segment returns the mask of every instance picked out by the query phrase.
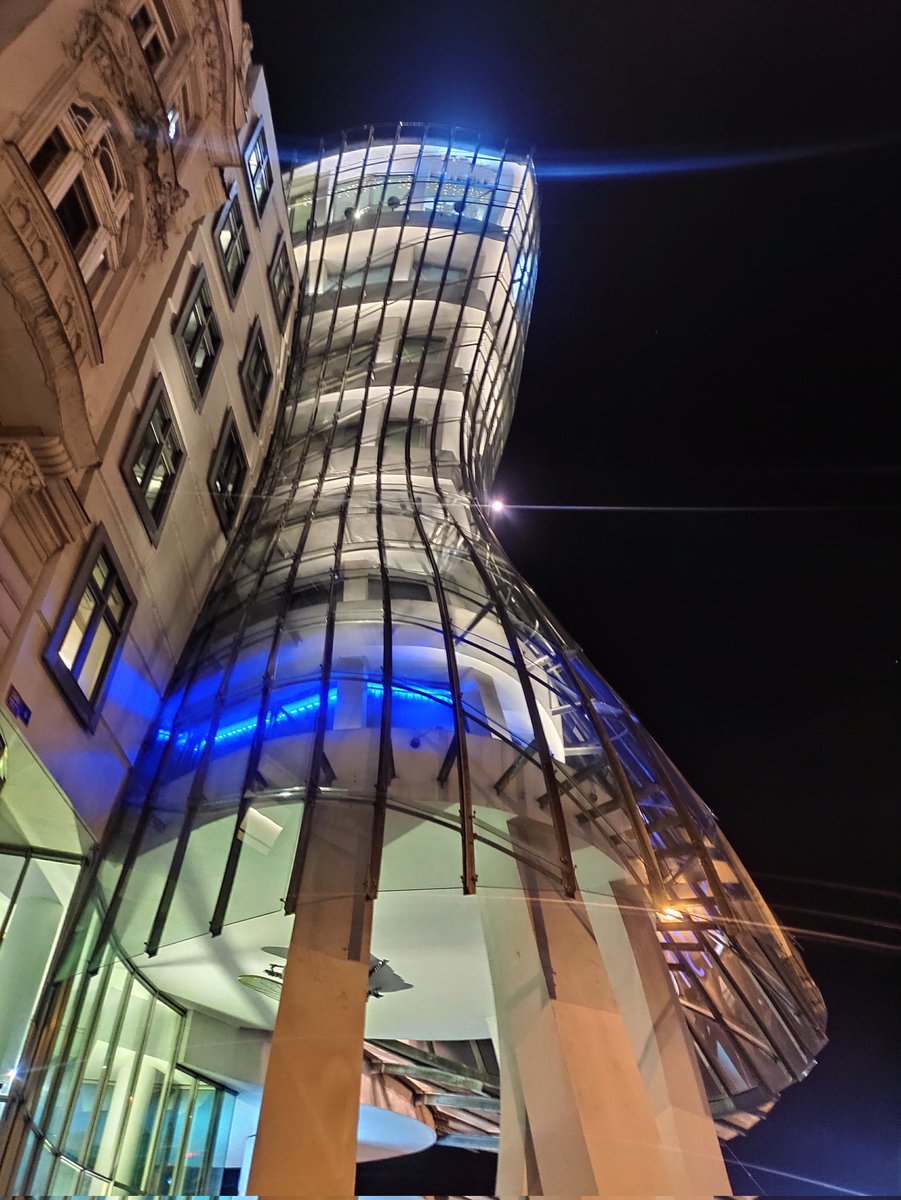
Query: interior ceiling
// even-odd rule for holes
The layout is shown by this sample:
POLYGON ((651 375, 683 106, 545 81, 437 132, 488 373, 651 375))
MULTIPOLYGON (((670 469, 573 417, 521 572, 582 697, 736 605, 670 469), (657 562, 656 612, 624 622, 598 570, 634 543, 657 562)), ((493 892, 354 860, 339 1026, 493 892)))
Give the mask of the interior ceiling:
MULTIPOLYGON (((383 874, 391 881, 392 890, 382 890, 374 908, 372 953, 386 960, 413 987, 368 1001, 366 1032, 367 1037, 451 1040, 491 1036, 494 1009, 477 896, 464 896, 459 885, 430 889, 422 881, 437 880, 450 884, 446 867, 449 831, 419 820, 387 847, 383 874), (408 863, 413 871, 400 876, 391 869, 393 864, 408 863)), ((238 983, 238 975, 262 975, 278 957, 262 949, 289 945, 292 920, 279 910, 227 925, 216 939, 206 933, 161 947, 156 956, 136 955, 135 964, 157 988, 181 1002, 238 1025, 264 1030, 273 1028, 278 1003, 238 983)))

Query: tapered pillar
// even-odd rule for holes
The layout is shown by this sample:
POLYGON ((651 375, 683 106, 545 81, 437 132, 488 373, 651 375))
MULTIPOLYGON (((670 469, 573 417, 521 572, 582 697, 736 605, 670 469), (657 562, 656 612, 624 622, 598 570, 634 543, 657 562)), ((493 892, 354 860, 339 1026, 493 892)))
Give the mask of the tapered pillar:
POLYGON ((273 1035, 248 1190, 257 1196, 354 1196, 356 1144, 368 976, 372 902, 365 899, 365 881, 370 847, 371 819, 362 807, 319 802, 314 816, 284 976, 284 983, 273 1035))
POLYGON ((598 943, 616 945, 620 938, 612 926, 620 925, 626 937, 615 987, 629 1026, 635 1052, 680 1195, 728 1194, 731 1188, 700 1073, 697 1058, 646 903, 644 891, 637 884, 613 881, 610 886, 617 903, 593 906, 592 917, 598 943))
MULTIPOLYGON (((511 1153, 509 1121, 502 1129, 497 1194, 521 1194, 523 1183, 540 1181, 540 1196, 666 1196, 677 1194, 676 1182, 624 1019, 582 898, 570 899, 526 865, 517 864, 520 887, 480 894, 486 941, 495 999, 501 1057, 506 1059, 505 1077, 515 1076, 501 1102, 520 1106, 511 1153)), ((516 838, 549 859, 555 853, 551 828, 530 820, 516 819, 516 838)))

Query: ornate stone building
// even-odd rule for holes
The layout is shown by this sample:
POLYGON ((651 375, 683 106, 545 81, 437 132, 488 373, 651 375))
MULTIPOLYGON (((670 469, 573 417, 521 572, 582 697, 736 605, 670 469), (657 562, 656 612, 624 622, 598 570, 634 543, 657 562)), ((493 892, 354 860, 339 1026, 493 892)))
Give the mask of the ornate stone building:
POLYGON ((0 1117, 16 1094, 19 1055, 87 863, 93 858, 125 779, 261 468, 283 382, 297 288, 266 88, 238 2, 224 0, 33 0, 0 8, 0 789, 0 980, 16 978, 17 988, 0 987, 0 1117))

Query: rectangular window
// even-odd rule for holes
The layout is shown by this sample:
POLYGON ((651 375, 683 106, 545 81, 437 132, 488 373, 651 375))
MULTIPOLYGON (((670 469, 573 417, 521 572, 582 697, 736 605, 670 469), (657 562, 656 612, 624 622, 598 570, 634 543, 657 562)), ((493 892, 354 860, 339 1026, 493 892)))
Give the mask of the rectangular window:
MULTIPOLYGON (((423 582, 389 576, 389 593, 391 600, 402 600, 431 601, 431 592, 429 586, 423 582)), ((383 595, 381 577, 372 577, 368 578, 368 595, 370 600, 381 600, 383 595)))
POLYGON ((156 544, 179 475, 185 460, 185 451, 162 380, 158 379, 154 385, 144 411, 127 450, 122 469, 130 492, 150 538, 156 544))
POLYGON ((58 622, 43 657, 82 724, 91 730, 95 729, 113 666, 122 646, 135 606, 134 596, 112 551, 102 527, 98 527, 68 595, 58 622))
POLYGON ((259 320, 258 318, 251 330, 247 348, 240 370, 241 385, 254 429, 258 428, 259 422, 272 380, 273 374, 259 320))
POLYGON ((174 39, 174 32, 170 20, 161 0, 156 0, 152 3, 148 1, 138 6, 130 18, 132 26, 139 42, 147 63, 154 72, 163 61, 174 39))
POLYGON ((228 534, 235 522, 240 505, 247 474, 247 461, 239 437, 233 413, 229 411, 226 416, 212 463, 208 482, 212 499, 224 533, 228 534))
POLYGON ((273 185, 272 167, 264 129, 261 122, 252 138, 245 155, 245 162, 251 193, 253 197, 257 215, 262 215, 273 185))
POLYGON ((443 281, 447 284, 457 283, 466 279, 469 273, 468 269, 461 267, 451 267, 441 263, 435 263, 423 262, 419 267, 419 272, 418 276, 421 281, 439 283, 443 281))
POLYGON ((60 201, 55 210, 64 234, 76 257, 80 255, 98 228, 98 223, 85 186, 81 177, 77 177, 60 201))
POLYGON ((444 348, 446 339, 441 336, 424 337, 418 336, 408 336, 403 339, 400 348, 400 362, 405 363, 419 364, 424 355, 432 355, 441 352, 444 348))
POLYGON ((284 327, 294 295, 294 280, 291 270, 288 247, 283 239, 277 249, 270 268, 269 277, 274 304, 280 327, 284 327))
POLYGON ((223 209, 214 231, 214 239, 219 257, 227 290, 231 299, 235 299, 244 276, 250 252, 247 234, 236 189, 223 209))
POLYGON ((57 126, 37 149, 29 162, 32 171, 40 184, 44 187, 67 156, 70 148, 61 131, 57 126))
POLYGON ((176 323, 175 334, 176 340, 183 354, 196 403, 199 407, 205 395, 222 343, 221 331, 213 309, 209 286, 202 267, 190 291, 181 315, 176 323))

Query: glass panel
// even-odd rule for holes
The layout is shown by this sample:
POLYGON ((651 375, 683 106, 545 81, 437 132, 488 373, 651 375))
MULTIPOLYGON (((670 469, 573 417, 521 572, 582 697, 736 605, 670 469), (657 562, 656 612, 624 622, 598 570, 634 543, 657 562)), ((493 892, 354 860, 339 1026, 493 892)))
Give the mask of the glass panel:
POLYGON ((194 1078, 184 1071, 176 1070, 173 1075, 170 1089, 166 1102, 155 1158, 154 1174, 149 1183, 149 1190, 155 1194, 164 1195, 176 1193, 178 1186, 178 1178, 185 1132, 193 1094, 194 1078))
POLYGON ((56 1159, 48 1143, 43 1143, 40 1150, 36 1168, 29 1189, 29 1194, 36 1197, 46 1195, 49 1191, 49 1183, 56 1159))
POLYGON ((122 963, 117 962, 112 967, 95 1030, 86 1044, 81 1077, 62 1151, 81 1163, 86 1161, 87 1138, 91 1132, 95 1110, 102 1110, 106 1082, 114 1073, 115 1042, 121 1009, 127 998, 131 983, 131 977, 122 963))
POLYGON ((213 1132, 212 1123, 217 1095, 217 1090, 212 1085, 199 1081, 197 1087, 184 1154, 183 1172, 179 1188, 185 1195, 201 1191, 206 1174, 211 1136, 213 1132))
POLYGON ((0 941, 0 981, 15 981, 15 986, 0 988, 0 1096, 6 1095, 14 1078, 34 1007, 37 1002, 80 869, 77 864, 44 862, 33 858, 23 873, 23 860, 16 856, 1 855, 0 860, 0 927, 3 923, 3 911, 17 884, 19 889, 15 905, 6 914, 6 926, 0 941))
POLYGON ((121 1144, 115 1169, 115 1178, 138 1190, 148 1165, 148 1158, 161 1114, 162 1099, 176 1049, 182 1022, 178 1013, 158 1000, 154 1002, 152 1018, 134 1084, 134 1099, 128 1111, 127 1122, 122 1132, 121 1144))
POLYGON ((112 1177, 117 1154, 124 1145, 123 1126, 127 1120, 130 1124, 137 1116, 137 1108, 143 1108, 146 1099, 138 1071, 140 1046, 149 1022, 152 997, 137 977, 132 983, 117 1040, 117 1045, 107 1058, 107 1074, 92 1138, 92 1148, 87 1160, 88 1165, 106 1177, 112 1177))
POLYGON ((94 636, 76 680, 80 688, 89 699, 93 698, 109 653, 112 647, 114 635, 112 630, 107 624, 105 620, 101 620, 97 626, 94 636))
POLYGON ((74 1164, 59 1158, 53 1180, 52 1186, 49 1190, 55 1195, 71 1196, 76 1193, 78 1181, 80 1174, 80 1168, 74 1164))
POLYGON ((59 655, 64 664, 71 670, 76 658, 89 622, 96 607, 97 602, 91 589, 87 588, 82 596, 59 651, 59 655))

